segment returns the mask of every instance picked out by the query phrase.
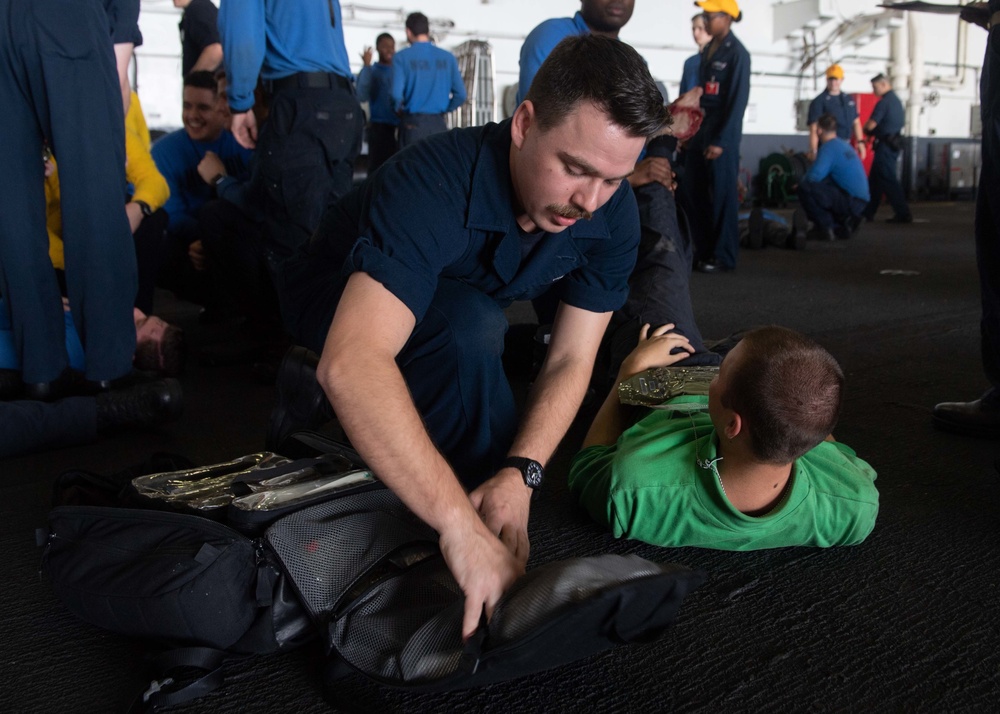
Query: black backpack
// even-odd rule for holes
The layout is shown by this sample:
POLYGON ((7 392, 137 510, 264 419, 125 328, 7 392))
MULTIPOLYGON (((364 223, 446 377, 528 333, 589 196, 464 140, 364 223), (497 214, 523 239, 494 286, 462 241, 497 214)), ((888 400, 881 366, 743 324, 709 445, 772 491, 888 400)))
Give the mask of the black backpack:
MULTIPOLYGON (((101 477, 79 473, 65 477, 57 488, 62 497, 72 493, 76 504, 54 507, 45 533, 43 565, 59 598, 80 618, 111 631, 144 638, 165 650, 157 661, 161 669, 133 706, 134 710, 160 710, 198 697, 223 683, 222 666, 227 657, 287 651, 319 635, 329 655, 326 678, 334 697, 348 677, 359 675, 383 685, 415 689, 447 690, 477 686, 551 668, 621 644, 650 641, 661 636, 673 620, 684 597, 704 581, 704 573, 673 564, 658 564, 633 556, 604 555, 545 564, 531 570, 503 596, 493 616, 466 644, 461 639, 463 596, 439 552, 436 533, 377 482, 358 483, 241 528, 200 515, 150 507, 128 485, 116 496, 130 507, 81 505, 113 490, 101 477), (194 669, 196 676, 183 679, 177 673, 194 669)), ((336 449, 336 457, 359 462, 351 450, 312 437, 305 438, 309 448, 336 449)), ((293 461, 298 469, 311 459, 293 461)))

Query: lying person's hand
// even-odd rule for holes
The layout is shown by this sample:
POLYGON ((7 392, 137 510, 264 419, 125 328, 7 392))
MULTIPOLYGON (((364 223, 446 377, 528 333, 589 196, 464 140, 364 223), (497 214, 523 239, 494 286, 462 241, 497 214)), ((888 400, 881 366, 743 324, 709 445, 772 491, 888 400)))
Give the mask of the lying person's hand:
POLYGON ((504 591, 524 572, 524 568, 510 552, 482 522, 474 520, 456 524, 440 534, 440 545, 443 557, 465 596, 465 604, 462 631, 463 639, 467 639, 475 633, 484 609, 487 619, 491 618, 496 605, 504 591))
POLYGON ((650 325, 646 324, 641 328, 638 345, 623 361, 619 374, 620 381, 651 368, 671 365, 689 356, 694 351, 687 337, 671 331, 676 326, 672 323, 667 323, 650 332, 650 325))
POLYGON ((661 157, 647 157, 636 164, 634 171, 627 179, 631 186, 635 188, 655 182, 660 183, 672 192, 676 187, 675 174, 668 159, 661 157))
POLYGON ((704 155, 707 160, 714 160, 720 157, 723 153, 723 148, 715 145, 711 145, 706 148, 704 155))
POLYGON ((527 562, 530 546, 527 531, 530 503, 531 489, 525 485, 521 472, 513 468, 506 468, 481 485, 470 494, 470 500, 490 532, 496 535, 512 554, 522 570, 527 562))

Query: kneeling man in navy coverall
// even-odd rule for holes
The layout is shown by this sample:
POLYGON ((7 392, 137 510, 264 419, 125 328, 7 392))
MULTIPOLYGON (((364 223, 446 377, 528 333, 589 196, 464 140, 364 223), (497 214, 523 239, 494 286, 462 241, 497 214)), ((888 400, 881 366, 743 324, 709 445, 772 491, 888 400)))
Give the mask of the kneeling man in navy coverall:
POLYGON ((525 100, 509 121, 434 135, 397 153, 363 184, 328 211, 312 240, 284 266, 282 285, 286 323, 299 342, 322 354, 316 375, 352 443, 373 471, 419 516, 438 531, 443 555, 466 596, 463 635, 473 634, 484 610, 489 617, 504 590, 524 571, 529 546, 527 530, 531 491, 577 412, 590 379, 594 358, 612 312, 624 304, 639 242, 639 217, 627 180, 647 139, 668 120, 662 99, 641 57, 626 44, 595 35, 561 41, 541 67, 525 100), (513 301, 531 299, 554 286, 561 297, 548 351, 520 422, 501 361, 507 323, 503 309, 513 301))

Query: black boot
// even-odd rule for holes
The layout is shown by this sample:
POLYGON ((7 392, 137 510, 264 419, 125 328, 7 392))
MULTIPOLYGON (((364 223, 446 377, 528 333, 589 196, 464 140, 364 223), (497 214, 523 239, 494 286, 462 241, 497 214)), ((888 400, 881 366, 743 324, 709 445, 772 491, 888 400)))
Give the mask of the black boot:
POLYGON ((292 346, 287 351, 278 369, 276 383, 278 394, 277 402, 270 416, 265 448, 277 451, 287 436, 293 432, 302 429, 315 429, 334 418, 333 410, 317 380, 316 373, 319 359, 316 354, 301 346, 292 346))
POLYGON ((151 427, 174 420, 180 416, 183 406, 183 397, 180 383, 175 379, 170 378, 102 392, 96 394, 97 428, 100 433, 133 427, 151 427))

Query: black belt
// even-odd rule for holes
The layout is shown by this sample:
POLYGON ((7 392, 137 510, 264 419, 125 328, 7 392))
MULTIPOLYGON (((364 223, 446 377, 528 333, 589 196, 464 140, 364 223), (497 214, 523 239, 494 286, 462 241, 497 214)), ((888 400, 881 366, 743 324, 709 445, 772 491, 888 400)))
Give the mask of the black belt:
POLYGON ((352 91, 352 81, 341 75, 330 72, 300 72, 289 76, 271 80, 265 80, 264 87, 272 93, 285 89, 294 88, 340 88, 352 91))

